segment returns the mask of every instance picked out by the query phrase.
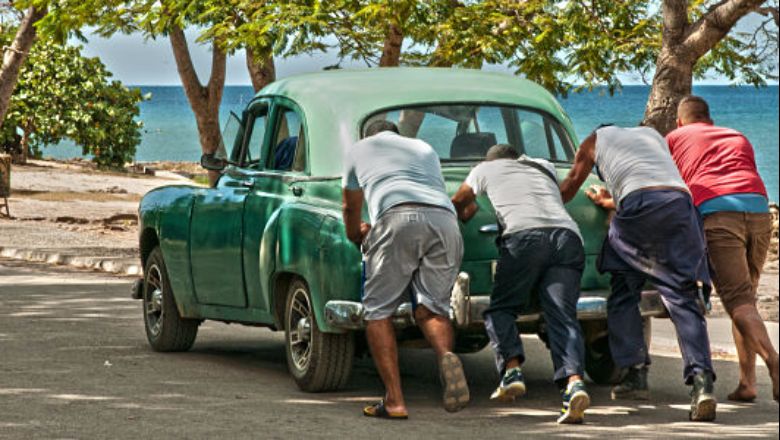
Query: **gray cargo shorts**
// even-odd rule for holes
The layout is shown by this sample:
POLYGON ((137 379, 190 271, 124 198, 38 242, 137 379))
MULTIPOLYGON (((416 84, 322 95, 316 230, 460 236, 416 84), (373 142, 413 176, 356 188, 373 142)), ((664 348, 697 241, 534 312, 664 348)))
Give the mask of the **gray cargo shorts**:
POLYGON ((463 253, 463 243, 456 216, 449 210, 421 205, 401 205, 391 208, 383 213, 373 226, 363 244, 366 276, 363 300, 366 320, 378 320, 390 317, 401 303, 408 301, 424 306, 435 314, 449 316, 451 292, 459 270, 463 253))

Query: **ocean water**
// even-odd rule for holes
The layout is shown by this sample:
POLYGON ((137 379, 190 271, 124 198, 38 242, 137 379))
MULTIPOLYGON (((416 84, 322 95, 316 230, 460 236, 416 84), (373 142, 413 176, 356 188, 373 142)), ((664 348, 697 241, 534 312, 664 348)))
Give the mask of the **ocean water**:
MULTIPOLYGON (((778 201, 778 159, 780 147, 779 132, 778 85, 759 89, 751 87, 707 86, 696 86, 693 91, 709 101, 713 118, 717 124, 737 129, 745 134, 754 146, 759 170, 765 182, 771 200, 778 201)), ((140 118, 144 122, 143 137, 136 154, 136 161, 199 161, 200 150, 194 117, 181 87, 140 86, 141 91, 152 94, 152 99, 141 104, 140 118)), ((626 86, 620 93, 611 96, 599 90, 571 95, 560 101, 574 123, 577 135, 581 139, 600 123, 612 123, 628 126, 636 125, 642 118, 649 90, 648 86, 626 86)), ((239 114, 254 95, 250 86, 230 86, 225 89, 220 116, 224 123, 230 111, 239 114)), ((59 158, 79 157, 81 150, 68 141, 45 148, 44 155, 59 158)))

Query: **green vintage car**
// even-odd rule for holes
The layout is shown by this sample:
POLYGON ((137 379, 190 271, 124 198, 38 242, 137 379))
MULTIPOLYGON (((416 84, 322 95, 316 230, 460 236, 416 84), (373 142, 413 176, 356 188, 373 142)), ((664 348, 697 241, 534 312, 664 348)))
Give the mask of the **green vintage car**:
MULTIPOLYGON (((144 273, 132 296, 142 300, 146 332, 151 347, 158 351, 185 351, 193 345, 200 323, 206 319, 271 328, 285 332, 288 368, 300 388, 311 392, 340 389, 348 382, 354 357, 365 351, 361 302, 361 255, 356 246, 347 240, 341 218, 341 185, 342 157, 346 148, 361 138, 362 128, 376 118, 395 121, 404 135, 426 140, 439 153, 448 191, 452 194, 492 144, 509 143, 530 156, 548 159, 565 175, 575 154, 576 137, 571 122, 553 96, 535 83, 507 75, 456 69, 390 68, 359 71, 333 71, 296 76, 274 82, 256 95, 240 116, 231 115, 223 137, 225 144, 216 157, 204 156, 203 166, 223 171, 215 187, 169 186, 150 191, 140 203, 140 252, 144 273)), ((481 209, 471 221, 462 225, 466 253, 452 294, 452 320, 457 329, 456 349, 461 352, 478 351, 487 344, 482 315, 489 302, 497 251, 494 242, 497 232, 495 215, 487 197, 478 200, 481 209)), ((587 258, 578 310, 587 341, 586 371, 593 381, 608 382, 615 379, 616 369, 609 355, 605 318, 608 281, 593 268, 607 228, 607 215, 581 194, 566 206, 582 230, 587 258)), ((422 337, 414 324, 410 302, 397 309, 394 318, 401 344, 418 345, 422 337)), ((535 310, 518 318, 518 331, 546 336, 543 317, 535 310)), ((646 291, 641 303, 643 317, 660 316, 666 312, 656 292, 646 291)))

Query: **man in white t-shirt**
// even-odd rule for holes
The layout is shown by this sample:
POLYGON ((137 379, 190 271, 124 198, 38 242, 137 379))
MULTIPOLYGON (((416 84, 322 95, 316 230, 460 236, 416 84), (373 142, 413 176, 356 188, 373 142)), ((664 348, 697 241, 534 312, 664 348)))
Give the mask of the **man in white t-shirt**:
POLYGON ((519 155, 513 146, 497 145, 489 149, 485 161, 474 168, 452 199, 461 220, 468 221, 477 211, 476 196, 486 193, 495 210, 502 233, 499 239, 499 257, 490 305, 484 314, 487 333, 495 350, 497 369, 503 378, 491 398, 508 402, 524 394, 526 389, 521 367, 526 358, 516 326, 517 315, 539 303, 547 326, 554 369, 554 379, 563 392, 563 409, 558 423, 581 423, 590 401, 583 382, 584 345, 580 327, 576 316, 581 277, 584 266, 584 251, 579 229, 563 206, 554 167, 550 162, 519 155))
POLYGON ((611 273, 611 292, 607 307, 610 349, 614 362, 626 372, 621 382, 612 389, 612 399, 649 399, 648 372, 650 358, 643 334, 643 327, 639 307, 643 287, 648 280, 655 286, 663 298, 676 329, 684 363, 683 376, 687 384, 692 385, 690 419, 694 421, 711 421, 715 419, 717 403, 714 392, 715 376, 711 359, 707 327, 702 308, 704 293, 710 283, 707 265, 706 246, 700 218, 685 184, 672 158, 665 139, 652 127, 630 127, 604 126, 598 128, 582 142, 577 152, 573 166, 561 186, 562 199, 567 202, 573 198, 594 167, 608 189, 586 194, 598 205, 606 209, 616 209, 598 261, 598 271, 611 273))
POLYGON ((414 309, 415 320, 436 354, 442 383, 444 408, 451 412, 462 410, 469 401, 469 391, 461 362, 453 352, 453 330, 449 319, 451 291, 459 270, 463 252, 463 244, 454 209, 447 194, 438 156, 431 146, 422 140, 401 136, 393 122, 379 120, 369 124, 365 132, 366 137, 352 146, 346 153, 344 160, 343 191, 343 215, 347 237, 362 248, 364 256, 365 281, 363 301, 367 341, 377 368, 386 388, 385 399, 364 409, 364 416, 405 419, 408 415, 402 391, 392 316, 400 304, 411 299, 414 309), (367 203, 371 224, 364 223, 361 218, 364 199, 367 203))

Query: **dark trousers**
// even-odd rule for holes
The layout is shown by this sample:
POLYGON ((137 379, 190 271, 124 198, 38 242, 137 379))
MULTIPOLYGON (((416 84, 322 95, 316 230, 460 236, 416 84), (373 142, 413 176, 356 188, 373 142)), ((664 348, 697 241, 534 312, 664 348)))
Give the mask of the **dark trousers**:
POLYGON ((675 326, 684 363, 683 375, 687 383, 691 383, 694 375, 704 371, 713 372, 706 322, 698 301, 698 281, 708 288, 709 282, 706 260, 706 246, 700 218, 688 193, 674 190, 640 190, 627 195, 621 202, 620 207, 610 224, 610 230, 599 261, 599 270, 612 273, 612 291, 608 301, 608 323, 611 354, 618 367, 625 367, 650 362, 643 334, 642 321, 638 307, 644 282, 649 280, 659 291, 675 326))
POLYGON ((561 228, 540 228, 505 235, 499 242, 499 258, 490 306, 484 315, 487 332, 495 351, 497 368, 502 375, 508 360, 517 357, 521 363, 526 359, 516 323, 517 314, 530 311, 538 302, 541 307, 548 334, 550 351, 555 371, 554 380, 560 383, 570 375, 583 375, 584 346, 580 326, 576 316, 581 277, 584 265, 584 252, 581 240, 573 231, 561 228))
MULTIPOLYGON (((643 273, 631 271, 612 272, 611 285, 612 292, 608 300, 608 321, 610 348, 613 359, 618 366, 624 368, 640 364, 650 364, 650 359, 644 337, 642 319, 639 308, 642 289, 647 279, 643 273)), ((684 363, 683 375, 686 383, 691 384, 695 374, 714 371, 711 361, 709 340, 705 319, 700 308, 697 290, 681 291, 659 284, 656 287, 668 309, 672 321, 675 326, 684 363)))

